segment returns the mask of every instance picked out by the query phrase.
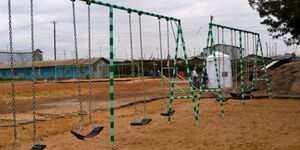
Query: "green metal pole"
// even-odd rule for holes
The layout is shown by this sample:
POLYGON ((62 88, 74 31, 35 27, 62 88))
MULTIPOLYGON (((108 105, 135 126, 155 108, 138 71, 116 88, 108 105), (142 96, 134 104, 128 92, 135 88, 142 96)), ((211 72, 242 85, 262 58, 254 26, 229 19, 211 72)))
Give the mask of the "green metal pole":
POLYGON ((113 8, 122 10, 129 11, 133 13, 135 13, 151 16, 159 18, 162 18, 170 20, 177 21, 177 22, 181 20, 178 19, 173 17, 170 17, 166 16, 153 13, 140 10, 129 8, 126 7, 113 4, 104 2, 97 0, 82 0, 80 1, 88 2, 104 6, 113 8))
POLYGON ((259 35, 259 34, 254 32, 241 29, 230 27, 218 24, 212 23, 210 23, 210 25, 220 28, 228 29, 231 30, 241 32, 250 34, 259 35))
POLYGON ((266 67, 263 53, 262 46, 260 39, 260 35, 258 35, 258 41, 260 48, 261 56, 262 54, 263 67, 265 74, 264 73, 265 79, 266 84, 267 82, 268 89, 267 87, 269 98, 272 98, 272 94, 270 84, 269 74, 268 73, 266 67))
MULTIPOLYGON (((213 53, 212 51, 214 58, 214 63, 216 75, 217 81, 218 86, 216 92, 217 90, 220 101, 221 111, 221 115, 223 118, 224 114, 224 106, 223 101, 221 88, 220 83, 220 78, 218 65, 216 57, 216 49, 214 39, 215 38, 211 38, 212 47, 213 53)), ((213 35, 211 36, 213 37, 213 35)))
POLYGON ((240 80, 241 84, 241 89, 242 91, 241 90, 242 94, 241 92, 242 96, 242 104, 245 105, 245 93, 244 84, 244 80, 243 65, 243 55, 242 40, 242 31, 239 31, 239 35, 240 49, 240 61, 239 59, 240 65, 240 76, 241 82, 240 80))
MULTIPOLYGON (((257 38, 255 34, 254 39, 255 42, 256 40, 255 47, 255 52, 254 65, 254 69, 252 83, 252 88, 251 86, 252 89, 250 90, 253 90, 255 86, 257 89, 257 61, 258 47, 258 41, 255 39, 257 38)), ((253 95, 251 91, 251 100, 253 97, 253 95)))
MULTIPOLYGON (((177 32, 176 44, 175 53, 173 68, 172 80, 171 85, 170 94, 169 109, 167 110, 172 111, 172 105, 174 98, 173 99, 174 95, 174 89, 175 83, 176 73, 176 69, 178 54, 179 41, 180 31, 178 27, 177 32)), ((168 123, 172 123, 171 122, 172 119, 170 115, 168 118, 168 123)))
POLYGON ((110 141, 111 147, 114 147, 115 145, 115 139, 114 122, 114 45, 113 28, 113 7, 109 7, 109 32, 110 38, 109 36, 110 52, 110 61, 109 59, 110 65, 110 141))
POLYGON ((204 55, 202 69, 200 84, 199 92, 198 97, 197 115, 199 114, 200 108, 200 103, 203 86, 205 74, 207 71, 206 67, 207 63, 206 61, 207 61, 208 54, 209 48, 210 38, 212 38, 212 26, 213 25, 209 24, 209 28, 208 35, 206 43, 206 48, 204 50, 204 55))
POLYGON ((187 75, 189 83, 190 95, 192 98, 192 104, 194 111, 195 118, 196 122, 196 125, 199 126, 199 121, 197 111, 197 107, 195 102, 195 98, 193 90, 193 86, 192 84, 190 68, 187 55, 185 43, 184 39, 183 34, 181 23, 182 22, 178 22, 179 33, 181 36, 182 47, 183 49, 185 61, 185 65, 187 73, 187 75))

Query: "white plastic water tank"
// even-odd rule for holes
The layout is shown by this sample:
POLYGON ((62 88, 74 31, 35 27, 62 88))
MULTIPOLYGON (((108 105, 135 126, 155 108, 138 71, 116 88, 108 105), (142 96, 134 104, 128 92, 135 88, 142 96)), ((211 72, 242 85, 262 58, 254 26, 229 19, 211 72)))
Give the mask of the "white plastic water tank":
MULTIPOLYGON (((220 78, 220 82, 221 88, 230 88, 233 86, 232 75, 231 60, 230 56, 217 51, 215 54, 216 54, 216 60, 218 68, 220 78)), ((208 88, 217 88, 218 86, 216 72, 214 61, 214 57, 215 56, 211 55, 207 57, 207 66, 206 66, 208 78, 207 84, 208 82, 208 88)))

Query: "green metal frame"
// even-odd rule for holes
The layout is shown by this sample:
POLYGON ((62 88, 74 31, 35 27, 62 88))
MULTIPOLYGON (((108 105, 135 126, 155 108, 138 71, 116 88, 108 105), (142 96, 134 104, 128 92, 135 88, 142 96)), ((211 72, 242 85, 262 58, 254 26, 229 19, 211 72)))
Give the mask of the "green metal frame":
MULTIPOLYGON (((113 4, 108 3, 97 0, 79 0, 82 1, 86 2, 89 4, 95 4, 105 6, 109 8, 109 31, 110 59, 109 57, 110 71, 110 139, 111 147, 115 147, 115 132, 114 127, 115 129, 114 108, 114 42, 113 27, 114 29, 113 13, 113 9, 118 9, 133 13, 136 13, 140 15, 145 15, 155 17, 159 19, 166 19, 166 21, 173 21, 178 23, 178 32, 176 46, 176 52, 175 57, 177 60, 178 47, 179 39, 181 36, 181 40, 185 57, 187 72, 190 88, 190 96, 186 97, 175 97, 173 96, 174 92, 174 87, 175 79, 176 75, 175 68, 177 61, 174 61, 174 65, 172 82, 172 86, 171 88, 169 109, 172 109, 172 105, 173 99, 186 98, 192 98, 193 106, 195 112, 196 124, 199 125, 198 117, 196 113, 197 107, 196 109, 195 99, 192 86, 188 61, 188 57, 187 59, 185 44, 182 31, 181 23, 180 19, 179 19, 172 17, 157 14, 144 11, 125 7, 124 6, 120 6, 113 4)), ((169 117, 168 119, 170 123, 171 118, 169 117)))
POLYGON ((254 73, 252 83, 252 90, 256 85, 257 87, 257 82, 260 81, 265 81, 265 82, 267 85, 267 91, 270 99, 271 97, 272 99, 272 90, 270 85, 270 81, 269 74, 267 71, 263 53, 261 40, 260 39, 260 35, 258 35, 260 34, 256 35, 257 39, 256 50, 256 54, 254 64, 254 73), (257 54, 259 50, 261 53, 263 66, 264 74, 264 78, 258 79, 257 76, 257 54))
POLYGON ((224 106, 222 96, 222 92, 220 84, 220 78, 219 74, 217 61, 216 56, 216 50, 214 38, 213 31, 213 25, 211 22, 209 25, 208 37, 206 43, 206 47, 204 51, 204 55, 203 66, 201 76, 199 92, 198 98, 197 109, 197 115, 199 115, 200 108, 201 96, 202 92, 217 92, 220 99, 221 112, 221 116, 224 116, 224 106), (216 89, 203 89, 204 77, 207 72, 206 65, 207 67, 207 59, 209 51, 209 47, 210 48, 212 49, 212 53, 214 57, 214 63, 216 75, 218 85, 216 89))
MULTIPOLYGON (((196 121, 196 125, 199 126, 199 121, 197 112, 197 108, 195 100, 194 92, 193 90, 191 76, 188 60, 185 43, 183 34, 182 30, 181 21, 178 21, 178 28, 176 40, 176 45, 174 61, 173 68, 171 85, 170 94, 169 108, 167 109, 170 111, 172 111, 173 100, 176 99, 192 99, 192 104, 194 112, 195 119, 196 121), (176 76, 176 69, 178 54, 179 44, 179 40, 181 40, 181 45, 184 53, 184 57, 187 75, 189 86, 189 96, 174 96, 174 91, 176 76)), ((170 115, 168 118, 168 123, 171 123, 172 119, 172 118, 170 115)))
MULTIPOLYGON (((258 51, 260 51, 261 55, 263 56, 262 46, 260 38, 260 35, 257 33, 245 30, 221 25, 213 23, 209 23, 209 28, 207 41, 206 45, 207 45, 204 51, 204 57, 202 73, 198 98, 198 100, 197 115, 198 115, 200 107, 201 93, 204 92, 218 92, 219 98, 220 98, 221 112, 221 116, 224 116, 224 107, 222 99, 222 90, 220 87, 220 77, 218 73, 218 68, 216 60, 216 54, 215 56, 216 49, 214 41, 213 31, 213 27, 221 28, 223 29, 227 29, 238 32, 239 34, 239 42, 240 42, 239 46, 240 50, 239 49, 240 56, 239 60, 240 70, 240 78, 242 97, 242 104, 244 105, 246 104, 245 99, 244 75, 243 68, 244 67, 243 52, 242 36, 246 34, 250 34, 255 35, 256 38, 257 36, 256 53, 254 63, 254 68, 253 79, 251 85, 252 90, 257 85, 258 80, 259 81, 265 81, 267 85, 267 91, 270 98, 272 97, 272 93, 271 91, 269 75, 266 68, 264 58, 262 57, 264 74, 264 78, 260 79, 257 78, 257 59, 258 51), (217 89, 203 89, 204 75, 207 72, 206 67, 207 63, 206 61, 209 48, 212 48, 212 53, 213 53, 216 72, 218 87, 217 89)), ((252 99, 252 95, 251 93, 251 97, 252 99)))

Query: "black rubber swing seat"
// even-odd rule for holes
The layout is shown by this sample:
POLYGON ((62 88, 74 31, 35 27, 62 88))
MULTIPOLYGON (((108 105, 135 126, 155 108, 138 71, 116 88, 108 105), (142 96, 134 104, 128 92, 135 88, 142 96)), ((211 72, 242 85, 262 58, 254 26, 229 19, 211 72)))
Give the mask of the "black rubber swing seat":
POLYGON ((241 93, 233 92, 231 92, 230 95, 235 98, 240 97, 241 97, 241 93))
POLYGON ((142 122, 134 122, 130 123, 132 127, 133 126, 141 126, 149 124, 152 120, 152 119, 145 118, 140 121, 142 122))
MULTIPOLYGON (((229 98, 224 98, 223 97, 222 102, 225 102, 229 100, 229 98)), ((220 102, 220 98, 218 98, 217 97, 216 102, 220 102)))
POLYGON ((175 112, 175 110, 168 110, 167 112, 159 114, 162 116, 172 116, 175 112))
POLYGON ((42 150, 46 148, 46 145, 38 144, 34 145, 30 150, 42 150))
POLYGON ((95 127, 91 132, 86 135, 82 135, 72 130, 71 132, 77 139, 84 140, 86 138, 92 138, 98 135, 104 128, 103 126, 98 126, 100 127, 95 127))
POLYGON ((261 90, 257 87, 255 87, 251 90, 254 91, 258 91, 261 90))
POLYGON ((254 90, 245 90, 245 94, 251 94, 253 91, 254 90))

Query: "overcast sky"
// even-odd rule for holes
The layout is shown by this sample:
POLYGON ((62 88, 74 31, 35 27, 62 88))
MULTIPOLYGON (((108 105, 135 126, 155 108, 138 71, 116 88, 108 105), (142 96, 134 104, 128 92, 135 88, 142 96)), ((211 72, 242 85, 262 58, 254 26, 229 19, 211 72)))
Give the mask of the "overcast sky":
MULTIPOLYGON (((272 40, 269 35, 265 26, 260 24, 261 19, 256 11, 252 10, 249 5, 247 0, 183 0, 179 1, 175 0, 105 0, 105 1, 129 7, 178 18, 182 20, 184 36, 189 56, 200 53, 205 46, 208 30, 209 16, 213 14, 215 23, 253 31, 261 34, 264 50, 267 42, 272 44, 273 53, 275 53, 274 43, 277 43, 277 53, 291 52, 296 47, 286 47, 282 40, 272 40)), ((35 0, 34 10, 35 16, 35 47, 44 51, 44 60, 50 60, 54 58, 53 51, 53 26, 50 22, 54 20, 57 22, 57 47, 59 59, 67 59, 74 58, 74 46, 72 22, 72 12, 70 0, 35 0)), ((14 49, 19 50, 30 50, 30 27, 29 0, 27 1, 13 1, 12 5, 13 29, 13 37, 14 49)), ((93 57, 100 57, 98 56, 108 57, 108 8, 103 6, 92 5, 92 49, 93 57)), ((128 16, 127 12, 116 10, 114 12, 115 34, 115 57, 120 58, 129 58, 130 54, 128 16)), ((159 45, 158 22, 157 18, 142 16, 143 37, 144 51, 146 58, 152 57, 160 57, 158 49, 159 45)), ((76 11, 79 45, 79 57, 87 57, 87 7, 84 2, 76 1, 76 11)), ((7 1, 3 0, 0 3, 0 49, 6 50, 8 45, 8 26, 7 1)), ((139 48, 138 17, 134 14, 132 17, 134 58, 139 58, 139 48)), ((167 57, 166 22, 162 19, 162 35, 163 57, 167 57)), ((173 57, 174 52, 174 38, 170 27, 170 52, 173 57)), ((230 31, 224 31, 224 37, 223 42, 227 44, 231 44, 230 31)), ((249 36, 249 54, 252 50, 251 45, 251 36, 249 36)), ((222 41, 220 30, 220 42, 222 41)), ((300 52, 298 47, 298 53, 300 52)))

